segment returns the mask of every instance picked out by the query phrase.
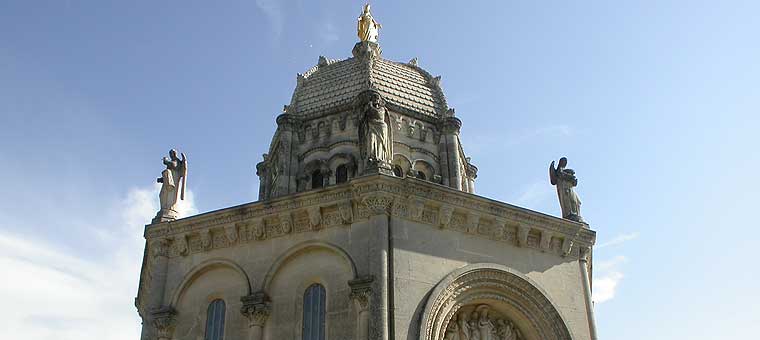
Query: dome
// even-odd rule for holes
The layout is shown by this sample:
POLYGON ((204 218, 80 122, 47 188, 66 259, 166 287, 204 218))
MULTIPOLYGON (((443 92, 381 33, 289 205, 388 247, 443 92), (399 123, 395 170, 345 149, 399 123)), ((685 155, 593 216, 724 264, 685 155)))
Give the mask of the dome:
POLYGON ((287 113, 304 116, 316 116, 338 112, 349 109, 357 95, 366 90, 373 89, 381 93, 391 107, 400 112, 421 114, 432 117, 442 117, 448 109, 440 84, 440 77, 433 77, 427 72, 416 65, 416 58, 408 63, 393 62, 380 57, 379 47, 375 44, 363 42, 354 47, 354 57, 343 60, 336 60, 320 57, 318 64, 303 74, 298 74, 298 82, 287 113), (368 49, 365 53, 377 53, 370 58, 363 55, 359 48, 363 46, 368 49))

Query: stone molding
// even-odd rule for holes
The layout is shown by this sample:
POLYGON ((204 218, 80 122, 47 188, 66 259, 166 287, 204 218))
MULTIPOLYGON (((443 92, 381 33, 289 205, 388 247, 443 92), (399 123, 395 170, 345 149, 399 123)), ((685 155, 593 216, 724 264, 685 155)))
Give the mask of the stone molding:
POLYGON ((283 236, 290 233, 313 231, 318 224, 319 229, 345 226, 376 214, 387 214, 444 229, 451 229, 513 244, 517 246, 534 248, 561 256, 578 257, 580 248, 593 246, 595 239, 595 232, 589 229, 587 225, 547 215, 469 194, 437 184, 412 178, 400 178, 382 175, 371 175, 352 179, 349 185, 336 185, 321 189, 317 192, 309 191, 285 196, 270 200, 256 202, 168 222, 146 225, 145 235, 151 246, 151 254, 166 254, 173 257, 283 236))

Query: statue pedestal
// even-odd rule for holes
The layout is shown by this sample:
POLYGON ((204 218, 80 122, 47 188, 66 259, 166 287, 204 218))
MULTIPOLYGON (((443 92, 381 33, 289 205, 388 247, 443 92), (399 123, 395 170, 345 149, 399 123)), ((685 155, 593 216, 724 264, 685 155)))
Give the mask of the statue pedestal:
POLYGON ((176 220, 178 217, 178 212, 172 209, 161 209, 157 214, 152 220, 151 223, 158 223, 172 221, 176 220))
POLYGON ((393 176, 393 173, 391 164, 387 162, 377 161, 368 161, 363 173, 365 175, 378 174, 382 174, 386 175, 393 176))

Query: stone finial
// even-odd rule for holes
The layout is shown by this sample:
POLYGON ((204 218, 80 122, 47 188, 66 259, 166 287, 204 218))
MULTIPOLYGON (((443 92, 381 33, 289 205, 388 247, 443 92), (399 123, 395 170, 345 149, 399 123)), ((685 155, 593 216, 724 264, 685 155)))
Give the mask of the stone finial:
POLYGON ((415 57, 411 59, 408 64, 412 66, 413 66, 417 67, 418 65, 418 59, 419 58, 415 57))

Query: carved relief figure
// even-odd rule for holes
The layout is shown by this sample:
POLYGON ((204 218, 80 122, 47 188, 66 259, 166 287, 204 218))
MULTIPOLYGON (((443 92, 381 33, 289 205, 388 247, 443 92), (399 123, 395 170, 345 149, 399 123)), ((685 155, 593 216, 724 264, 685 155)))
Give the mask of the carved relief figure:
POLYGON ((445 331, 444 340, 523 340, 522 335, 512 322, 497 315, 492 311, 490 306, 482 303, 473 309, 474 306, 464 307, 449 321, 445 331))
POLYGON ((378 92, 374 91, 369 91, 360 95, 360 100, 365 103, 360 107, 360 118, 359 135, 362 159, 365 160, 370 167, 382 165, 390 163, 392 155, 392 144, 390 122, 390 117, 385 106, 385 102, 378 92))
POLYGON ((363 13, 359 16, 357 30, 360 41, 365 42, 363 41, 377 42, 379 34, 379 30, 382 26, 374 19, 370 11, 370 4, 368 3, 363 6, 363 13))
POLYGON ((490 307, 487 305, 481 305, 476 308, 477 313, 479 311, 480 317, 478 320, 478 327, 481 340, 495 340, 495 327, 489 316, 490 307))
POLYGON ((168 157, 163 157, 163 164, 167 167, 162 172, 161 177, 157 179, 157 182, 162 184, 159 195, 160 205, 160 209, 154 221, 171 220, 177 218, 177 212, 176 207, 178 199, 184 200, 187 174, 187 160, 185 154, 181 153, 182 159, 178 158, 176 149, 171 149, 168 157))
POLYGON ((559 161, 556 169, 553 160, 550 165, 549 174, 551 184, 556 186, 561 208, 563 218, 579 222, 584 222, 581 216, 580 210, 581 202, 574 189, 577 185, 578 181, 574 170, 566 168, 568 158, 562 157, 559 161))

